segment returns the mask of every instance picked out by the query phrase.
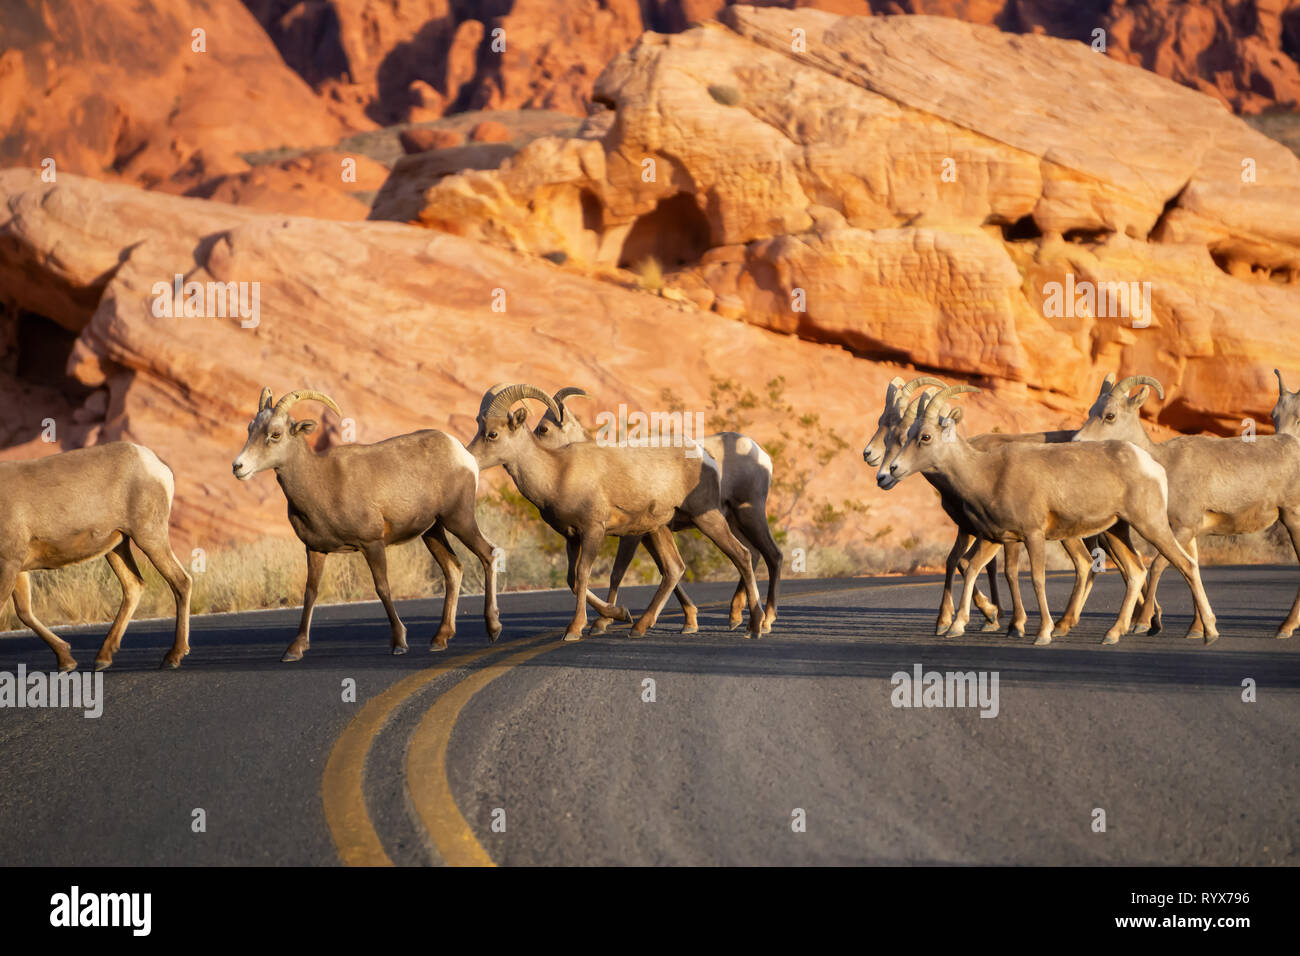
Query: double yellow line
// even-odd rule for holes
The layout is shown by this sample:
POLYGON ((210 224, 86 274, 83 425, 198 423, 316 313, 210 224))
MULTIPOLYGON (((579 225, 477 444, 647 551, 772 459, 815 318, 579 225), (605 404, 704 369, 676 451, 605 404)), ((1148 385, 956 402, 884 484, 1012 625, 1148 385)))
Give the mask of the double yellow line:
POLYGON ((430 839, 446 861, 454 865, 494 865, 455 805, 446 771, 446 752, 452 729, 462 708, 474 694, 504 672, 530 658, 562 645, 549 634, 457 655, 436 666, 408 676, 366 703, 341 734, 331 751, 322 778, 322 797, 327 824, 342 863, 351 866, 394 866, 382 844, 367 809, 363 786, 365 762, 372 745, 395 711, 408 699, 444 675, 515 646, 534 645, 551 638, 552 642, 532 646, 470 676, 439 698, 421 721, 411 741, 406 764, 408 787, 430 839))

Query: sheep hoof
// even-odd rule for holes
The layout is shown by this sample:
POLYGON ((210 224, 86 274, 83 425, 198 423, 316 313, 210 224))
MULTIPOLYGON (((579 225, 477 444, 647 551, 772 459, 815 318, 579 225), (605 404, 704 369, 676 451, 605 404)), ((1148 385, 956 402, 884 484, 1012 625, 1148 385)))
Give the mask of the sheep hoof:
POLYGON ((1183 636, 1187 639, 1201 639, 1205 636, 1203 631, 1190 630, 1183 636))
MULTIPOLYGON (((75 660, 69 659, 68 661, 59 663, 59 673, 68 673, 76 670, 77 664, 75 660)), ((101 670, 108 666, 108 663, 101 664, 96 660, 95 670, 101 670)))
POLYGON ((761 627, 761 633, 766 634, 771 632, 772 627, 770 622, 764 621, 761 627))
POLYGON ((1040 634, 1036 639, 1034 643, 1035 646, 1045 646, 1052 643, 1052 636, 1049 634, 1040 634))
POLYGON ((745 633, 745 638, 752 640, 757 640, 761 638, 761 628, 759 631, 747 630, 745 633))
POLYGON ((1109 632, 1104 637, 1102 641, 1102 645, 1115 645, 1119 643, 1119 635, 1109 632))
POLYGON ((736 618, 729 620, 728 630, 733 631, 739 627, 740 627, 742 623, 742 619, 736 618))
POLYGON ((301 652, 287 652, 281 657, 281 662, 297 662, 301 660, 303 656, 301 652))
POLYGON ((181 660, 178 658, 172 658, 169 654, 163 661, 159 669, 178 669, 181 665, 181 660))
POLYGON ((628 637, 632 639, 638 639, 644 637, 649 629, 645 628, 640 629, 634 626, 628 633, 628 637))
POLYGON ((502 634, 503 628, 499 625, 494 628, 489 628, 487 634, 488 640, 490 644, 494 644, 502 634))
POLYGON ((995 620, 989 620, 981 628, 981 632, 996 632, 1001 629, 999 623, 995 620))
POLYGON ((1053 631, 1052 635, 1054 638, 1058 638, 1067 636, 1071 629, 1071 627, 1058 625, 1053 631))
POLYGON ((942 623, 937 624, 935 630, 935 635, 941 637, 946 635, 951 626, 951 622, 946 624, 942 623))
MULTIPOLYGON (((113 661, 105 661, 97 659, 94 663, 94 671, 99 672, 108 669, 111 665, 113 661)), ((67 670, 75 669, 75 663, 72 668, 68 668, 67 670)), ((62 666, 59 670, 63 671, 65 670, 62 666)))
POLYGON ((435 641, 431 643, 430 652, 440 652, 445 651, 449 648, 447 642, 441 642, 435 641))
POLYGON ((688 635, 698 633, 699 629, 698 625, 694 623, 690 623, 683 626, 679 633, 684 635, 688 635))
POLYGON ((582 639, 582 633, 566 632, 562 639, 565 642, 576 642, 582 639))
POLYGON ((1289 639, 1292 635, 1292 631, 1284 629, 1280 629, 1275 635, 1275 639, 1289 639))
POLYGON ((392 647, 392 656, 400 656, 407 653, 408 649, 407 645, 400 645, 392 647))
POLYGON ((1205 635, 1204 640, 1204 645, 1207 646, 1217 641, 1219 637, 1217 633, 1205 635))

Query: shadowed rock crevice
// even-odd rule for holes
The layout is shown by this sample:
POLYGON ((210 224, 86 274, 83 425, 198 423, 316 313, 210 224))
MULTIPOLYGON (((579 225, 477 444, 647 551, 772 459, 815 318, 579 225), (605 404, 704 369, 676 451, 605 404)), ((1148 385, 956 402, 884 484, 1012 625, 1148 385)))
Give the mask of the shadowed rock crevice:
MULTIPOLYGON (((637 218, 629 231, 618 258, 619 267, 630 268, 649 258, 653 258, 666 268, 676 268, 697 262, 710 245, 710 227, 707 217, 700 211, 692 195, 682 192, 657 202, 652 211, 637 218)), ((583 203, 584 225, 587 220, 588 205, 583 203)))

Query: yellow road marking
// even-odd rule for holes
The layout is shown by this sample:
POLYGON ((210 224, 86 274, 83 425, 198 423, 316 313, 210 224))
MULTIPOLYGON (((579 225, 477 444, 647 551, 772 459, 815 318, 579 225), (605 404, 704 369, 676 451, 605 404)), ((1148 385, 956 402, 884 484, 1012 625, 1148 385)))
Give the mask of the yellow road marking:
POLYGON ((432 842, 446 863, 453 866, 495 866, 494 862, 475 836, 456 804, 447 774, 446 755, 452 731, 464 706, 479 690, 515 666, 564 644, 556 641, 526 650, 481 668, 441 695, 421 720, 411 739, 407 756, 406 779, 412 802, 432 842))
POLYGON ((437 666, 406 677, 367 702, 342 733, 332 749, 323 774, 321 788, 326 820, 341 861, 348 866, 389 866, 394 865, 379 839, 367 810, 363 789, 364 765, 369 748, 392 714, 405 699, 450 671, 513 645, 498 645, 470 653, 458 655, 437 666))
MULTIPOLYGON (((341 861, 348 866, 392 866, 367 810, 363 787, 365 761, 371 746, 392 714, 405 700, 435 680, 457 668, 513 646, 530 644, 554 635, 543 635, 455 656, 439 665, 406 677, 367 702, 341 734, 331 751, 322 778, 322 797, 327 824, 341 861)), ((467 700, 478 690, 516 664, 562 644, 555 642, 512 656, 467 679, 442 696, 426 714, 411 741, 407 765, 408 786, 432 839, 449 863, 455 856, 464 865, 493 865, 454 803, 446 775, 445 752, 455 720, 467 700), (440 729, 431 718, 434 712, 451 716, 440 729), (418 779, 412 777, 413 762, 418 768, 418 779), (437 760, 431 763, 429 755, 437 751, 437 760)), ((931 586, 941 582, 901 582, 884 588, 931 586)), ((700 610, 729 606, 729 600, 700 605, 700 610)), ((832 590, 836 591, 870 590, 881 586, 865 585, 832 590)))

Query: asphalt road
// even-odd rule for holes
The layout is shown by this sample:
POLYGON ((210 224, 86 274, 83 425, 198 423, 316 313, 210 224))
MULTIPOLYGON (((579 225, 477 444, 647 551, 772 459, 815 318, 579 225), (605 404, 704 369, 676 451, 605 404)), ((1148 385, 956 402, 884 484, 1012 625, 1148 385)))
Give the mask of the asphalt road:
MULTIPOLYGON (((680 615, 671 611, 645 639, 630 640, 625 626, 572 645, 555 640, 571 611, 571 597, 558 591, 503 594, 504 638, 489 648, 473 597, 462 602, 461 631, 447 654, 428 654, 440 601, 401 602, 413 652, 397 659, 387 653, 387 624, 377 604, 319 608, 309 655, 298 665, 278 661, 296 626, 296 610, 194 618, 191 654, 177 673, 155 669, 171 639, 168 621, 134 624, 106 680, 103 717, 56 709, 0 709, 0 858, 8 864, 547 864, 994 863, 1274 864, 1300 862, 1300 734, 1300 641, 1271 638, 1300 581, 1296 568, 1232 568, 1203 572, 1223 637, 1212 647, 1182 638, 1192 611, 1186 587, 1170 577, 1162 588, 1166 632, 1098 645, 1120 598, 1117 574, 1101 576, 1079 628, 1047 648, 976 630, 955 641, 932 636, 939 587, 934 578, 789 581, 775 631, 755 643, 725 629, 725 607, 704 607, 699 635, 679 636, 680 615), (977 708, 895 708, 891 674, 928 670, 998 672, 998 716, 982 719, 977 708), (342 699, 347 678, 356 681, 357 702, 342 699), (1245 679, 1254 680, 1256 701, 1242 701, 1245 679), (194 810, 204 810, 206 832, 194 832, 194 810), (1095 832, 1096 809, 1105 810, 1105 832, 1095 832)), ((51 667, 54 658, 36 637, 0 638, 0 671, 51 667)), ((102 628, 65 630, 83 667, 90 665, 102 628)), ((730 584, 691 587, 701 605, 730 597, 730 584)), ((1048 587, 1057 614, 1064 606, 1069 579, 1055 574, 1048 587)), ((630 589, 625 602, 640 608, 648 591, 630 589)))

